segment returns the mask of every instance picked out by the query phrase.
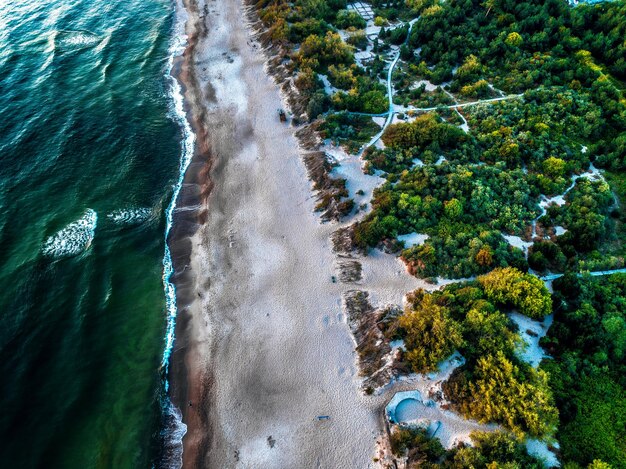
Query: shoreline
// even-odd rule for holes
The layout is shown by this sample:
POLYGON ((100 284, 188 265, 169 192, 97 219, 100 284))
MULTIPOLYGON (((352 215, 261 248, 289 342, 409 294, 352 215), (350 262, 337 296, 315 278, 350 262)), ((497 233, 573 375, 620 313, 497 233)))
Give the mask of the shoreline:
POLYGON ((188 240, 199 228, 206 218, 206 201, 211 189, 209 174, 211 162, 207 144, 208 134, 202 123, 203 109, 196 98, 201 95, 198 89, 193 65, 194 51, 199 35, 207 33, 201 29, 199 18, 186 0, 175 0, 174 5, 174 20, 173 33, 176 39, 183 41, 182 51, 172 50, 169 78, 173 81, 173 96, 175 120, 179 121, 183 136, 180 180, 169 207, 169 226, 166 233, 166 249, 163 280, 168 308, 168 328, 162 366, 165 371, 165 398, 163 411, 165 420, 162 439, 164 445, 162 449, 165 459, 159 462, 160 467, 177 468, 182 466, 183 439, 187 431, 185 399, 188 393, 188 381, 184 358, 185 351, 188 346, 185 332, 189 319, 186 309, 192 281, 187 271, 191 255, 191 246, 188 240))

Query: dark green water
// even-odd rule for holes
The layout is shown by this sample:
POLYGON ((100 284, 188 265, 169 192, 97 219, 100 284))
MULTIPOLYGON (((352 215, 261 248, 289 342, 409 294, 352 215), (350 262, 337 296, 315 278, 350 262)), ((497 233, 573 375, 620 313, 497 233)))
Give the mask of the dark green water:
POLYGON ((166 307, 162 280, 167 208, 178 180, 182 133, 178 124, 170 118, 168 63, 175 10, 170 0, 0 0, 0 284, 0 467, 13 468, 129 468, 150 467, 159 456, 162 386, 160 369, 166 333, 166 307))

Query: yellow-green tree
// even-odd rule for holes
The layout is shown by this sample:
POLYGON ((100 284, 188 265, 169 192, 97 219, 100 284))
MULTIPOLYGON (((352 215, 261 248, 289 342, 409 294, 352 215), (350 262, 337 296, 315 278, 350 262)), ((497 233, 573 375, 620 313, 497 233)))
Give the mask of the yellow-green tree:
POLYGON ((444 212, 447 217, 451 219, 458 219, 462 215, 463 211, 463 204, 457 198, 453 198, 444 202, 444 212))
POLYGON ((566 163, 563 159, 552 156, 544 160, 542 164, 544 173, 551 178, 554 179, 564 176, 566 168, 566 163))
POLYGON ((436 370, 438 363, 450 356, 455 350, 463 344, 460 324, 451 318, 448 309, 435 303, 432 295, 425 295, 414 310, 408 311, 399 319, 399 324, 406 331, 405 346, 407 350, 406 357, 415 372, 424 373, 436 370))
POLYGON ((483 286, 488 299, 493 302, 508 307, 518 309, 520 313, 524 314, 534 319, 541 319, 551 313, 552 304, 549 292, 541 280, 530 274, 525 274, 514 268, 508 267, 496 269, 478 278, 479 283, 483 286))
POLYGON ((590 463, 587 467, 587 469, 612 469, 611 465, 600 460, 595 459, 592 463, 590 463))
POLYGON ((558 412, 554 404, 552 394, 548 385, 548 374, 530 367, 524 372, 515 365, 500 351, 493 355, 488 355, 479 359, 473 374, 475 379, 467 384, 468 392, 460 405, 460 409, 466 417, 475 418, 482 422, 497 422, 519 435, 527 434, 537 438, 553 434, 558 422, 558 412))
POLYGON ((513 47, 518 47, 522 44, 523 40, 520 34, 516 32, 510 32, 505 40, 506 44, 513 47))
POLYGON ((483 67, 478 58, 475 55, 471 54, 466 57, 462 65, 458 69, 456 73, 459 79, 470 79, 475 76, 480 75, 483 71, 483 67))
POLYGON ((484 300, 480 300, 472 304, 463 322, 463 328, 464 334, 467 340, 462 353, 469 359, 495 353, 498 351, 502 351, 508 354, 514 353, 515 348, 521 340, 520 336, 512 331, 509 326, 509 320, 505 314, 497 310, 488 302, 484 300))
POLYGON ((353 62, 352 48, 341 39, 340 35, 329 31, 325 36, 309 35, 302 43, 300 49, 296 58, 302 66, 303 63, 314 64, 311 68, 317 68, 322 65, 332 64, 349 64, 353 62))

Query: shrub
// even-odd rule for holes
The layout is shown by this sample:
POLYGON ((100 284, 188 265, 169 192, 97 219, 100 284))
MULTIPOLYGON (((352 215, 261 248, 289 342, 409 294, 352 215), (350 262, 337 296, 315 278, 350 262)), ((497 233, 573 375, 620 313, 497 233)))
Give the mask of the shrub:
POLYGON ((365 28, 367 24, 365 20, 354 10, 340 10, 337 15, 334 24, 337 28, 342 29, 346 29, 350 28, 361 29, 365 28))
POLYGON ((306 63, 311 64, 313 68, 318 70, 330 64, 351 64, 354 60, 351 47, 344 43, 339 34, 328 31, 325 36, 309 35, 302 43, 296 58, 301 64, 306 63))
POLYGON ((450 318, 448 310, 444 307, 435 304, 431 295, 426 295, 416 310, 406 312, 400 317, 399 324, 406 332, 405 341, 406 351, 406 358, 415 372, 424 373, 436 370, 439 362, 447 358, 459 347, 463 344, 460 324, 450 318))
POLYGON ((524 314, 534 319, 541 319, 552 312, 552 304, 550 294, 541 280, 530 274, 525 274, 513 268, 496 269, 489 273, 478 278, 485 291, 487 298, 491 301, 504 306, 518 309, 520 313, 524 314))
POLYGON ((447 393, 466 417, 477 419, 482 423, 497 422, 521 436, 525 434, 535 437, 543 437, 554 434, 558 421, 558 412, 554 404, 552 395, 548 385, 548 376, 544 371, 516 365, 501 352, 479 358, 476 368, 472 371, 472 381, 460 379, 447 385, 447 393))

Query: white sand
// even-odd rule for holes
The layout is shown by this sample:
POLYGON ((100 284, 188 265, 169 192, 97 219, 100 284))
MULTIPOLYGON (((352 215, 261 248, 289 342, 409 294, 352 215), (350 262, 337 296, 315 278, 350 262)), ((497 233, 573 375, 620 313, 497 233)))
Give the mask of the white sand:
POLYGON ((418 245, 422 245, 430 237, 425 234, 421 234, 414 232, 407 234, 398 236, 397 239, 404 242, 406 248, 418 245))
POLYGON ((389 344, 393 351, 394 350, 398 350, 398 349, 402 350, 406 350, 404 341, 400 339, 392 341, 389 344))
MULTIPOLYGON (((546 442, 534 439, 528 439, 526 442, 526 447, 529 453, 530 454, 539 458, 543 459, 545 463, 545 467, 559 467, 560 463, 558 460, 557 455, 548 448, 548 444, 546 442)), ((553 444, 554 448, 559 448, 558 442, 553 444)))
POLYGON ((382 127, 385 123, 386 119, 386 117, 373 117, 372 120, 378 125, 382 127))
POLYGON ((331 174, 343 178, 347 178, 346 187, 349 193, 349 197, 353 199, 356 205, 359 206, 363 204, 367 205, 369 210, 369 205, 373 197, 373 190, 384 182, 384 179, 375 175, 364 174, 361 167, 361 163, 357 158, 343 161, 339 166, 335 168, 331 174))
POLYGON ((404 263, 394 255, 385 253, 377 249, 369 250, 368 256, 359 259, 362 265, 362 273, 363 277, 360 287, 370 292, 371 303, 379 308, 388 304, 402 305, 406 294, 420 288, 431 291, 440 287, 430 284, 409 274, 404 263))
POLYGON ((320 148, 323 151, 338 164, 331 172, 331 176, 346 179, 346 187, 349 193, 349 198, 353 199, 357 208, 363 204, 367 205, 369 210, 369 205, 372 199, 374 189, 384 183, 385 179, 375 174, 371 175, 363 173, 363 160, 357 155, 349 155, 341 148, 328 144, 320 148), (362 191, 362 193, 356 193, 362 191))
POLYGON ((355 60, 361 64, 366 61, 373 59, 375 56, 373 53, 366 50, 367 51, 359 51, 354 53, 355 60))
POLYGON ((250 41, 240 1, 209 2, 208 37, 199 40, 196 61, 203 89, 207 90, 205 123, 211 134, 211 150, 215 160, 210 176, 215 185, 208 201, 208 221, 194 237, 190 270, 194 277, 195 301, 188 307, 192 317, 186 329, 190 344, 185 360, 189 377, 189 401, 205 403, 187 409, 188 432, 184 441, 185 466, 267 468, 304 467, 344 467, 365 468, 372 465, 375 438, 382 431, 378 410, 382 405, 381 398, 367 398, 360 392, 352 337, 341 311, 341 293, 351 287, 331 282, 334 262, 329 236, 336 227, 320 224, 293 129, 278 121, 275 110, 284 106, 277 87, 264 71, 264 58, 250 41), (330 415, 330 420, 318 422, 318 415, 330 415), (271 448, 267 437, 276 441, 271 448))
POLYGON ((436 90, 438 87, 438 85, 433 85, 430 81, 421 79, 417 81, 410 86, 409 89, 415 89, 419 88, 422 84, 425 86, 425 91, 431 92, 436 90))
POLYGON ((424 164, 420 159, 416 158, 415 157, 412 161, 412 164, 411 169, 418 167, 420 167, 424 166, 424 164))
POLYGON ((526 257, 528 256, 528 250, 533 244, 533 242, 527 242, 521 239, 521 237, 512 235, 503 235, 503 236, 508 243, 512 246, 517 248, 523 251, 526 257))
POLYGON ((322 81, 324 85, 325 92, 329 97, 339 91, 338 89, 331 85, 331 84, 327 76, 323 74, 318 74, 319 77, 322 81))
POLYGON ((528 363, 533 367, 537 367, 543 358, 548 357, 545 353, 543 349, 539 344, 540 339, 546 335, 553 320, 553 315, 549 315, 541 322, 533 320, 526 316, 516 312, 509 314, 510 319, 518 326, 520 335, 525 345, 516 352, 520 358, 528 363))

